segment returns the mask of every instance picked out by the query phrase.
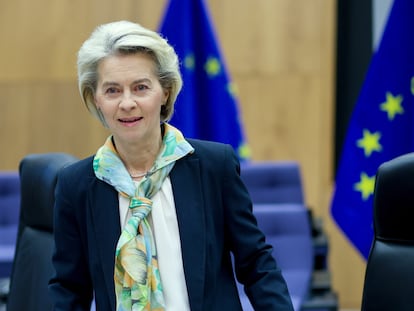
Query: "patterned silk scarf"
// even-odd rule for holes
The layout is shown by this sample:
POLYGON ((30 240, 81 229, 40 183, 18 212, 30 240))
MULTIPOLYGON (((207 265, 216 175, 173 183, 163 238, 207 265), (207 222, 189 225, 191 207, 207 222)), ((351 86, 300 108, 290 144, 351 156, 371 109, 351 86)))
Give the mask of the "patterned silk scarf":
POLYGON ((164 310, 165 306, 158 266, 156 248, 153 234, 147 218, 152 208, 152 198, 159 190, 165 179, 169 174, 176 161, 195 149, 186 141, 179 130, 166 123, 162 125, 165 130, 162 149, 148 174, 136 185, 130 176, 113 145, 111 135, 97 152, 93 162, 93 167, 97 178, 111 185, 122 195, 130 199, 129 207, 132 214, 121 234, 116 248, 114 277, 117 300, 117 311, 136 310, 164 310))

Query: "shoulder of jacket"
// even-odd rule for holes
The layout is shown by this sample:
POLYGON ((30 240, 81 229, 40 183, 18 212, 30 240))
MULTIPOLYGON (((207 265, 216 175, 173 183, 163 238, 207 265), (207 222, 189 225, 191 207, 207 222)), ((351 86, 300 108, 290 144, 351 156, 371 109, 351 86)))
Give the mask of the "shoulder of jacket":
POLYGON ((80 178, 81 176, 85 176, 93 174, 93 156, 90 156, 90 157, 77 161, 67 166, 62 169, 61 174, 62 174, 69 177, 70 178, 80 178))

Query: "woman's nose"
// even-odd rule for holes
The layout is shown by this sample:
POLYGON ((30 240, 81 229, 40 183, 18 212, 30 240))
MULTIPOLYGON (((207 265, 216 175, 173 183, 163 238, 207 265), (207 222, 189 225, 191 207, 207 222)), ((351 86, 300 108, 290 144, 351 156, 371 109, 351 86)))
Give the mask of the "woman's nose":
POLYGON ((137 106, 136 100, 133 95, 129 92, 125 92, 121 98, 120 104, 120 108, 129 110, 130 109, 131 109, 137 106))

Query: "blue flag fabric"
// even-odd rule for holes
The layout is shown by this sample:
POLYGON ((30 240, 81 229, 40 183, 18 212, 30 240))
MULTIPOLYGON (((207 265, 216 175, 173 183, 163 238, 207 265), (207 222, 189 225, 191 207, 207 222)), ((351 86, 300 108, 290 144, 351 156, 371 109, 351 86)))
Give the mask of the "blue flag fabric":
POLYGON ((336 178, 336 187, 333 197, 331 208, 332 216, 348 238, 366 260, 368 257, 373 237, 373 194, 375 182, 375 175, 380 164, 400 155, 414 151, 414 41, 412 37, 414 26, 414 0, 395 0, 378 49, 374 54, 358 99, 351 118, 336 178))
POLYGON ((184 85, 176 103, 174 115, 170 123, 181 130, 186 137, 196 138, 227 143, 233 146, 240 159, 248 159, 250 155, 242 128, 234 86, 230 81, 227 71, 216 40, 214 30, 210 20, 207 7, 203 0, 170 0, 168 5, 159 31, 174 48, 179 56, 184 85))

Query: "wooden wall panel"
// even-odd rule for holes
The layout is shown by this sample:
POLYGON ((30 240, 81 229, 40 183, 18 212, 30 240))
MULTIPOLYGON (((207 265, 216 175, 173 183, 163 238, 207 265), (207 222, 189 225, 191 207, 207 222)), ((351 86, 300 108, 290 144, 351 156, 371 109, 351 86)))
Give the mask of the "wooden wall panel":
POLYGON ((2 40, 0 64, 2 69, 0 73, 0 80, 33 79, 71 79, 75 78, 76 53, 81 44, 87 37, 96 25, 107 22, 120 19, 127 19, 139 22, 148 27, 155 29, 159 21, 165 2, 164 0, 152 1, 147 1, 81 0, 68 0, 64 1, 42 0, 33 1, 27 0, 6 1, 0 0, 0 31, 3 36, 2 40))
POLYGON ((78 95, 76 82, 37 81, 29 83, 23 87, 18 83, 11 82, 7 83, 0 83, 0 92, 2 96, 0 119, 0 141, 4 142, 2 150, 2 169, 17 169, 19 162, 24 155, 30 153, 55 152, 68 152, 80 157, 84 157, 95 152, 107 134, 98 121, 87 113, 87 109, 83 107, 78 95))
MULTIPOLYGON (((334 84, 335 0, 207 0, 228 69, 238 87, 241 112, 254 160, 297 160, 301 163, 305 187, 306 199, 316 215, 322 217, 330 238, 331 248, 330 262, 335 290, 339 292, 341 307, 359 308, 363 281, 364 263, 332 222, 329 213, 329 205, 332 192, 332 175, 334 84)), ((0 142, 2 143, 0 169, 16 169, 21 158, 28 153, 63 151, 83 158, 92 153, 102 144, 107 133, 82 105, 77 91, 75 62, 77 50, 96 25, 118 19, 128 19, 157 30, 167 0, 60 0, 20 0, 10 1, 0 0, 0 34, 2 38, 0 64, 0 142)))

